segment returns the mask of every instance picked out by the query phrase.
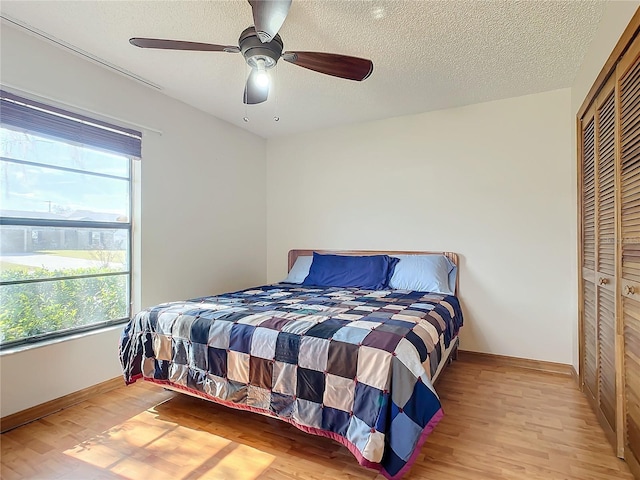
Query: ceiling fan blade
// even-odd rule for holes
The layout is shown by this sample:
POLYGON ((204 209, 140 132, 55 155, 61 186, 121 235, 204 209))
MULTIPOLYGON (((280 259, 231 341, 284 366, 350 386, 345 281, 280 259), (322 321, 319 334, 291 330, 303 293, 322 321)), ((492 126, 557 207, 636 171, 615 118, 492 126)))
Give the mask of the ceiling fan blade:
POLYGON ((263 85, 258 80, 258 73, 256 69, 252 69, 247 79, 243 97, 243 103, 251 105, 261 103, 267 100, 269 92, 269 84, 267 83, 263 85))
POLYGON ((371 60, 343 55, 317 52, 284 52, 282 58, 286 61, 305 68, 318 72, 342 78, 358 81, 364 80, 370 76, 373 71, 373 64, 371 60))
POLYGON ((252 8, 255 28, 258 36, 263 44, 271 41, 279 31, 283 24, 291 6, 292 0, 248 0, 252 8))
POLYGON ((204 43, 173 40, 146 38, 138 38, 134 37, 129 40, 132 45, 143 48, 165 49, 176 50, 207 51, 218 51, 232 53, 237 53, 241 50, 236 46, 228 46, 204 43))

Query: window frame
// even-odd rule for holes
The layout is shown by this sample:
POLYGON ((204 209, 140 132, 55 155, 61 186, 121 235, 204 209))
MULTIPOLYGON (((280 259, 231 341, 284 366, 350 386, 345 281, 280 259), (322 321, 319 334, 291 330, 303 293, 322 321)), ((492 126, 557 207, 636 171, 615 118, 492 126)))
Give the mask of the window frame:
MULTIPOLYGON (((126 158, 128 162, 128 173, 126 177, 56 165, 51 165, 6 157, 0 157, 5 164, 18 164, 99 177, 117 179, 128 182, 128 222, 110 221, 72 220, 0 216, 0 226, 21 226, 38 228, 93 229, 94 231, 117 230, 126 231, 128 235, 126 269, 110 272, 90 274, 69 275, 49 278, 0 281, 0 286, 27 284, 76 279, 121 276, 126 278, 126 316, 58 330, 0 343, 0 352, 22 346, 32 346, 49 341, 62 339, 126 323, 130 318, 133 310, 134 294, 134 233, 135 169, 134 162, 140 158, 141 146, 141 133, 123 127, 117 126, 17 96, 0 89, 3 99, 8 98, 23 105, 34 107, 36 111, 60 115, 77 122, 79 129, 99 127, 105 129, 110 137, 116 131, 129 138, 123 140, 127 151, 119 151, 115 148, 106 148, 102 145, 92 143, 90 138, 88 142, 76 141, 64 135, 57 135, 50 133, 44 135, 55 141, 79 145, 94 149, 107 151, 126 158)), ((31 133, 42 136, 43 132, 37 128, 29 128, 28 125, 2 121, 3 128, 31 133)), ((98 141, 105 141, 98 131, 98 141)), ((1 106, 6 107, 7 103, 3 101, 1 106)))

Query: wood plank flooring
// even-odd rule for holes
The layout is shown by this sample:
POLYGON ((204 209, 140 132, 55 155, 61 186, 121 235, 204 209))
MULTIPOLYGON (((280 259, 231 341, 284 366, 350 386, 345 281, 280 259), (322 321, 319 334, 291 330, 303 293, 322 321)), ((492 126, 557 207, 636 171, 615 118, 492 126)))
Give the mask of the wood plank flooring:
MULTIPOLYGON (((163 390, 157 386, 139 382, 131 386, 120 388, 6 433, 0 436, 0 478, 7 480, 28 478, 51 479, 130 479, 134 480, 187 479, 271 480, 282 479, 383 479, 377 472, 359 466, 347 449, 328 439, 305 434, 287 424, 259 415, 229 409, 198 399, 163 390)), ((460 353, 460 359, 447 368, 437 386, 445 411, 445 416, 428 440, 406 479, 454 480, 526 479, 531 480, 629 480, 633 478, 624 462, 616 458, 586 400, 569 376, 536 371, 460 353)))

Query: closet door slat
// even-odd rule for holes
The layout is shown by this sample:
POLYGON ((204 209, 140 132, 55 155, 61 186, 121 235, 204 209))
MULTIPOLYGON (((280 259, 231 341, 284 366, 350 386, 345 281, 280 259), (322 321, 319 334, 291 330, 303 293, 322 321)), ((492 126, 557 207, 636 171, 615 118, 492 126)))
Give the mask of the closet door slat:
POLYGON ((640 457, 640 290, 639 285, 635 282, 640 282, 640 202, 637 197, 640 186, 640 112, 640 61, 638 60, 639 48, 635 46, 630 48, 617 67, 619 98, 619 144, 618 151, 621 174, 622 279, 623 309, 622 322, 623 346, 624 400, 623 404, 624 414, 624 458, 632 457, 636 463, 640 457))

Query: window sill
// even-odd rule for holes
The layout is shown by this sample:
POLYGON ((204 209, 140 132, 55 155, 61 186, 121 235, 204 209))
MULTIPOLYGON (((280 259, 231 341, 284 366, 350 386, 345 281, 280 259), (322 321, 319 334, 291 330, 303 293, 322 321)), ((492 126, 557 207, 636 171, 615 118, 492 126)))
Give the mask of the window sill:
POLYGON ((17 354, 29 350, 47 347, 52 345, 75 340, 82 338, 116 330, 122 330, 126 322, 116 324, 107 326, 88 331, 69 334, 69 335, 62 337, 47 339, 37 342, 10 347, 0 350, 0 358, 5 356, 17 354))

